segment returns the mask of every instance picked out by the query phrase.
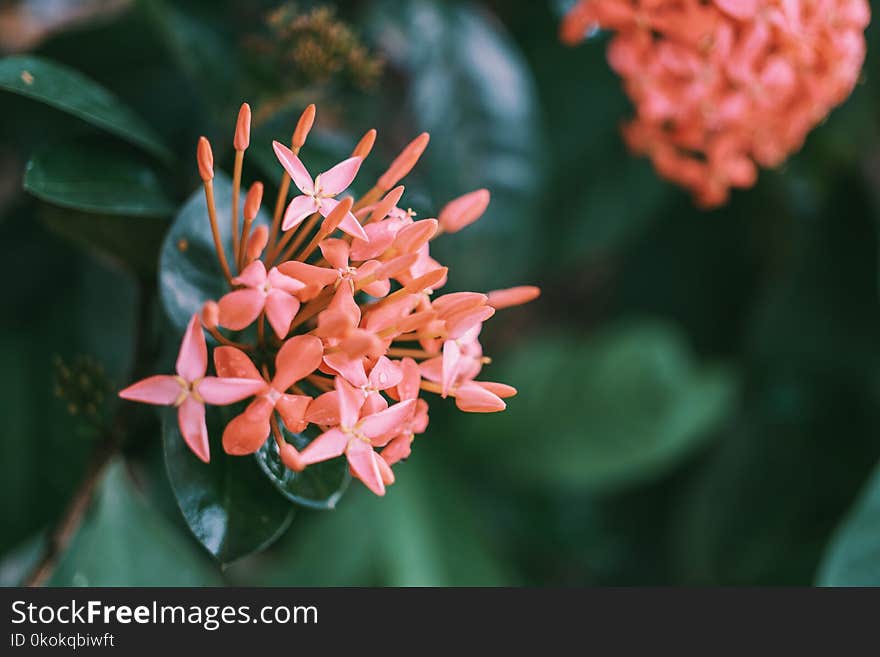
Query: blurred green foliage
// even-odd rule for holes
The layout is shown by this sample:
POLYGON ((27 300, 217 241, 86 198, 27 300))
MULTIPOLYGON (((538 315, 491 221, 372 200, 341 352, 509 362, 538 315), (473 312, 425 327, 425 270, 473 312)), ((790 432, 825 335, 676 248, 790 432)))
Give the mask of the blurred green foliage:
MULTIPOLYGON (((683 192, 657 178, 649 164, 626 153, 616 127, 632 111, 606 61, 602 36, 572 50, 557 43, 557 3, 351 0, 334 4, 338 16, 386 65, 375 89, 332 79, 281 90, 254 46, 273 2, 142 0, 111 20, 58 33, 28 54, 0 61, 0 131, 0 268, 10 297, 0 330, 4 429, 0 438, 0 490, 3 496, 0 583, 20 581, 84 473, 95 448, 110 437, 123 453, 103 471, 95 499, 51 582, 61 584, 459 585, 464 584, 877 584, 880 547, 876 468, 880 452, 880 312, 878 304, 877 220, 880 209, 880 60, 869 55, 862 83, 779 171, 762 171, 758 185, 712 213, 697 211, 683 192), (493 190, 493 205, 479 224, 437 242, 438 257, 450 267, 450 289, 485 289, 533 281, 545 290, 535 305, 501 312, 480 337, 493 361, 484 376, 521 389, 502 416, 464 416, 443 399, 431 405, 431 424, 384 500, 353 485, 332 512, 301 508, 281 541, 220 571, 189 531, 190 527, 224 564, 246 554, 287 524, 290 508, 282 496, 258 512, 245 489, 242 505, 230 504, 228 481, 211 471, 216 490, 180 513, 180 486, 192 488, 196 473, 171 483, 164 468, 160 425, 151 409, 126 410, 123 425, 85 434, 53 389, 53 357, 92 359, 117 387, 170 355, 161 347, 192 307, 164 316, 155 292, 160 246, 177 247, 164 222, 197 188, 194 141, 202 133, 213 139, 217 169, 230 170, 232 126, 239 102, 251 99, 258 116, 246 179, 263 178, 272 201, 280 171, 272 162, 269 139, 286 140, 303 105, 318 102, 318 126, 302 157, 318 168, 347 153, 364 130, 376 126, 380 137, 364 173, 380 169, 418 130, 431 130, 432 147, 407 183, 407 201, 423 216, 433 216, 450 197, 484 186, 493 190), (219 518, 262 528, 228 537, 212 522, 219 518)), ((868 29, 869 54, 879 45, 875 26, 868 29)), ((124 407, 108 399, 110 418, 124 407)))

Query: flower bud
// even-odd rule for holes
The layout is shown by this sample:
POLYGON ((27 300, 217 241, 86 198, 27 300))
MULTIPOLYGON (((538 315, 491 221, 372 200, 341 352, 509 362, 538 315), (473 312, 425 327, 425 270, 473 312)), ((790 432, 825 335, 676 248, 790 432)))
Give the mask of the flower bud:
POLYGON ((396 187, 386 194, 373 208, 370 220, 372 222, 382 221, 399 202, 404 192, 405 188, 401 185, 396 187))
POLYGON ((483 215, 490 202, 490 192, 484 188, 466 194, 451 201, 441 210, 438 220, 443 231, 449 233, 454 233, 473 223, 483 215))
POLYGON ((248 103, 243 103, 240 109, 237 120, 234 138, 234 147, 236 151, 243 151, 248 148, 250 139, 251 117, 251 109, 248 103))
POLYGON ((260 182, 255 182, 250 188, 247 194, 244 206, 244 216, 247 221, 253 221, 259 211, 261 204, 263 192, 263 184, 260 182))
POLYGON ((215 330, 219 322, 219 307, 216 302, 209 300, 204 303, 201 313, 201 321, 204 327, 209 330, 215 330))
POLYGON ((493 291, 488 293, 488 304, 497 310, 528 303, 539 297, 541 293, 540 287, 532 286, 521 286, 511 288, 493 291))
POLYGON ((357 157, 366 158, 372 150, 376 139, 377 133, 376 129, 371 129, 362 137, 355 148, 352 153, 352 157, 357 157))
POLYGON ((341 222, 350 211, 353 205, 353 199, 349 196, 340 201, 336 207, 329 213, 322 224, 321 230, 324 235, 329 235, 338 227, 341 222))
POLYGON ((203 135, 199 140, 197 150, 197 159, 200 177, 206 183, 212 180, 214 176, 213 167, 213 156, 211 147, 209 142, 203 135))
POLYGON ((378 188, 385 190, 391 189, 394 186, 411 171, 425 150, 430 139, 429 134, 425 132, 421 134, 408 144, 393 162, 388 169, 380 178, 378 182, 378 188))
POLYGON ((314 104, 310 104, 303 112, 296 126, 292 139, 292 145, 294 149, 298 149, 302 148, 313 125, 316 112, 316 108, 314 104))
POLYGON ((265 248, 268 241, 268 227, 261 225, 256 227, 249 237, 246 248, 246 254, 248 263, 253 261, 259 258, 265 248))

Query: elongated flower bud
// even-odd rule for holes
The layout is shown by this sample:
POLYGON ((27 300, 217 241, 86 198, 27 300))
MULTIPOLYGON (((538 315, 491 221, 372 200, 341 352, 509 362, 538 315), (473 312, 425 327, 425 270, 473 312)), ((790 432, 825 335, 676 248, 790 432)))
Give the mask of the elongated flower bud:
POLYGON ((267 244, 269 231, 265 225, 259 225, 249 237, 246 249, 246 254, 248 262, 255 260, 260 257, 267 244))
POLYGON ((215 330, 219 322, 219 307, 217 303, 213 301, 208 301, 204 303, 201 313, 201 321, 204 327, 209 330, 215 330))
POLYGON ((341 222, 350 211, 353 205, 353 199, 349 196, 340 201, 338 205, 328 215, 322 224, 321 231, 322 235, 329 235, 338 227, 341 222))
POLYGON ((300 149, 304 145, 308 135, 312 128, 315 119, 316 109, 314 104, 310 104, 303 112, 297 124, 292 139, 292 145, 294 149, 300 149))
POLYGON ((257 214, 260 208, 263 194, 263 184, 260 182, 255 182, 250 188, 247 194, 244 207, 244 216, 247 221, 253 221, 257 214))
POLYGON ((248 103, 243 103, 239 111, 234 138, 234 147, 236 151, 243 151, 248 148, 250 139, 251 117, 251 109, 248 103))
POLYGON ((408 144, 393 162, 388 169, 380 178, 378 182, 378 187, 384 190, 390 189, 394 186, 411 171, 425 150, 430 140, 430 135, 426 132, 421 134, 408 144))
POLYGON ((356 146, 352 153, 352 157, 357 157, 366 158, 372 150, 376 139, 377 133, 376 129, 371 129, 363 136, 356 146))
POLYGON ((539 297, 541 293, 540 287, 532 286, 519 286, 506 289, 492 291, 488 293, 488 304, 498 310, 514 306, 522 305, 530 302, 539 297))
POLYGON ((379 201, 373 208, 370 220, 372 222, 380 221, 385 218, 401 199, 405 189, 402 185, 396 187, 386 194, 384 198, 379 201))
POLYGON ((484 188, 466 194, 451 201, 441 210, 438 220, 443 231, 449 233, 454 233, 478 220, 484 213, 490 203, 490 192, 484 188))
POLYGON ((213 153, 209 141, 204 137, 200 137, 197 149, 197 155, 198 167, 200 176, 204 182, 212 181, 214 176, 213 165, 213 153))

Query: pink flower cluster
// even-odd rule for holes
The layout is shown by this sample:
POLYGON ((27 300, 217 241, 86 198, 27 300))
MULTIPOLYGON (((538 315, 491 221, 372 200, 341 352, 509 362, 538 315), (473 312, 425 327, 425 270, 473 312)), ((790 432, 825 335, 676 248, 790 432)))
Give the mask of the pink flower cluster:
POLYGON ((237 215, 242 156, 249 143, 250 111, 244 104, 235 134, 236 166, 233 178, 233 254, 231 266, 219 237, 213 194, 213 159, 208 141, 200 140, 198 158, 218 258, 231 288, 220 300, 210 300, 191 318, 181 345, 175 374, 148 377, 119 392, 121 398, 177 408, 180 433, 193 452, 206 463, 210 456, 205 404, 226 405, 251 399, 244 410, 227 424, 221 438, 224 451, 232 455, 251 455, 273 436, 284 464, 294 471, 344 454, 354 475, 379 496, 394 479, 391 467, 408 456, 415 436, 426 431, 429 405, 419 396, 425 391, 453 398, 459 409, 470 412, 500 412, 515 389, 504 384, 477 380, 486 361, 478 338, 483 325, 498 309, 534 300, 540 290, 525 286, 485 294, 470 292, 435 294, 446 283, 447 270, 430 255, 430 241, 443 233, 454 233, 480 218, 489 203, 489 192, 480 189, 450 202, 435 218, 417 220, 411 211, 400 209, 403 186, 394 187, 414 166, 427 145, 428 135, 421 135, 405 149, 371 190, 358 201, 340 196, 354 180, 375 139, 375 130, 366 134, 350 158, 313 178, 298 156, 314 120, 314 105, 301 117, 290 148, 275 141, 273 147, 284 172, 271 228, 253 225, 262 200, 262 185, 256 182, 246 196, 240 233, 237 215), (301 433, 313 424, 321 433, 300 452, 284 439, 283 429, 301 433), (208 376, 209 361, 205 330, 217 341, 213 353, 214 376, 208 376), (291 181, 300 192, 287 202, 291 181))
POLYGON ((582 0, 566 15, 561 30, 562 41, 574 45, 597 27, 614 31, 608 50, 609 65, 623 78, 625 89, 636 108, 636 118, 624 126, 624 138, 634 151, 649 156, 660 175, 690 190, 701 207, 717 206, 726 202, 731 187, 746 188, 756 183, 757 165, 775 167, 801 147, 808 133, 850 95, 860 75, 866 48, 863 32, 871 19, 867 0, 582 0))

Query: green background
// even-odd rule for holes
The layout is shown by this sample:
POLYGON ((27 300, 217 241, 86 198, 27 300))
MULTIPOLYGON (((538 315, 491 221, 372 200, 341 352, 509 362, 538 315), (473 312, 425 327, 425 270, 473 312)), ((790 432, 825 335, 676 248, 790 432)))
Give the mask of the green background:
MULTIPOLYGON (((119 410, 111 392, 128 383, 139 360, 159 369, 176 337, 156 298, 158 249, 170 217, 198 185, 194 154, 199 134, 212 138, 218 168, 229 169, 232 131, 239 102, 266 104, 287 94, 289 103, 254 130, 245 177, 265 179, 272 200, 280 169, 271 162, 270 139, 287 138, 304 103, 318 102, 318 126, 302 156, 315 167, 345 155, 364 131, 375 126, 380 137, 363 175, 380 170, 406 141, 423 129, 432 132, 432 146, 407 184, 407 202, 430 217, 451 197, 486 186, 494 201, 480 223, 437 242, 436 256, 450 267, 450 291, 536 283, 545 293, 532 305, 498 313, 480 336, 493 362, 484 376, 519 388, 504 415, 465 415, 443 400, 431 399, 431 424, 383 500, 354 483, 332 511, 298 508, 284 537, 262 553, 228 544, 222 569, 192 536, 174 498, 164 466, 159 420, 150 408, 126 412, 120 451, 103 471, 81 527, 54 567, 51 583, 66 585, 754 585, 880 585, 880 306, 878 302, 877 221, 880 216, 880 75, 876 27, 868 29, 868 55, 861 84, 780 169, 762 171, 755 189, 735 192, 725 208, 697 211, 685 193, 657 178, 648 162, 626 153, 617 128, 632 110, 606 60, 604 35, 571 50, 557 43, 561 2, 338 2, 338 12, 386 63, 380 84, 363 90, 342 79, 308 80, 268 66, 248 47, 270 2, 135 2, 124 12, 53 33, 31 53, 80 72, 109 94, 95 96, 61 76, 52 101, 34 97, 18 77, 24 61, 41 82, 58 74, 38 60, 0 61, 0 268, 5 296, 0 331, 0 583, 20 583, 88 467, 103 430, 56 395, 55 356, 68 364, 85 355, 103 367, 109 392, 98 412, 106 425, 119 410)), ((263 512, 286 517, 274 499, 263 512)))

